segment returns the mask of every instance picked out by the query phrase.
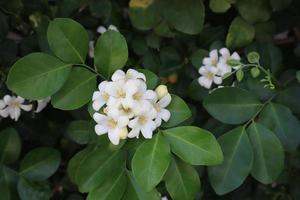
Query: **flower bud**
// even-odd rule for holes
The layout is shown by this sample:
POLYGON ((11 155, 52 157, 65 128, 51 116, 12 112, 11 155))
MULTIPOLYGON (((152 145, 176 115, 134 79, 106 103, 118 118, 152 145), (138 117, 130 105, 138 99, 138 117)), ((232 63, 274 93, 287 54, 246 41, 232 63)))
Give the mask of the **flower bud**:
POLYGON ((124 128, 122 128, 119 133, 119 137, 122 139, 126 139, 128 134, 128 131, 126 127, 124 128))
POLYGON ((168 94, 168 90, 166 85, 159 85, 155 90, 156 93, 158 97, 158 99, 161 99, 162 98, 168 94))

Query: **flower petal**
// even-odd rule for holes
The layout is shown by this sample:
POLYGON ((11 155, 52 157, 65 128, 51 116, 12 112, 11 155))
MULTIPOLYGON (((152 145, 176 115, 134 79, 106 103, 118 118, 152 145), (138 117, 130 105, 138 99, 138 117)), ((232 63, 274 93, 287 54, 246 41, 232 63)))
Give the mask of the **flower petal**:
POLYGON ((20 107, 22 109, 25 111, 29 111, 32 110, 32 104, 27 105, 21 104, 20 107))
POLYGON ((102 114, 98 113, 94 113, 93 115, 93 119, 98 123, 100 124, 104 124, 106 121, 108 117, 102 114))
POLYGON ((108 132, 108 136, 109 138, 112 143, 112 144, 117 145, 118 145, 120 140, 119 133, 120 130, 119 129, 115 129, 113 130, 109 130, 108 132))
POLYGON ((159 114, 162 119, 166 122, 170 119, 171 114, 169 110, 163 109, 162 109, 159 114))
POLYGON ((170 94, 167 94, 167 95, 163 97, 163 98, 158 101, 158 104, 160 108, 164 108, 168 106, 170 103, 172 99, 170 94))
POLYGON ((97 135, 102 135, 108 132, 108 130, 107 126, 99 124, 98 123, 95 127, 95 131, 97 135))
POLYGON ((118 70, 114 72, 111 78, 113 82, 114 81, 117 81, 125 79, 125 72, 121 70, 118 70))

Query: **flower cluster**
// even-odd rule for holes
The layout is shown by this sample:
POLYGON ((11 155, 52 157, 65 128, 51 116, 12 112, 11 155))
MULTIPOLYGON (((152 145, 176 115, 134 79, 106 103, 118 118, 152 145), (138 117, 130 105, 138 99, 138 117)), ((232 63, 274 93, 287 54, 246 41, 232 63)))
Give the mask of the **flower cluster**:
POLYGON ((171 96, 168 92, 167 87, 163 85, 158 86, 155 91, 147 89, 146 82, 146 78, 144 74, 130 68, 126 73, 121 70, 117 70, 111 77, 112 81, 104 81, 99 84, 98 91, 95 91, 93 95, 93 108, 96 112, 94 113, 93 117, 97 124, 95 127, 95 132, 99 135, 107 133, 110 140, 115 145, 119 144, 120 139, 133 138, 138 138, 140 133, 146 138, 151 138, 154 130, 161 125, 163 119, 166 123, 170 117, 170 112, 165 108, 171 103, 171 96))
POLYGON ((218 51, 217 50, 213 50, 209 53, 209 57, 205 57, 203 60, 203 64, 204 65, 199 68, 199 72, 201 76, 198 79, 199 84, 204 87, 208 89, 210 89, 213 83, 217 85, 223 84, 222 83, 223 79, 225 75, 231 73, 233 68, 235 70, 240 66, 233 67, 228 63, 231 59, 232 60, 240 61, 240 56, 235 52, 231 55, 230 52, 227 48, 222 48, 218 51))
MULTIPOLYGON (((14 120, 17 121, 18 121, 19 118, 22 110, 27 111, 27 112, 32 110, 33 109, 33 105, 28 103, 25 103, 25 99, 19 96, 14 96, 6 95, 2 98, 4 99, 0 99, 0 115, 2 118, 6 118, 9 117, 14 120)), ((50 97, 47 98, 42 100, 38 100, 37 102, 37 106, 35 110, 36 114, 37 113, 43 110, 47 105, 50 100, 50 97)))

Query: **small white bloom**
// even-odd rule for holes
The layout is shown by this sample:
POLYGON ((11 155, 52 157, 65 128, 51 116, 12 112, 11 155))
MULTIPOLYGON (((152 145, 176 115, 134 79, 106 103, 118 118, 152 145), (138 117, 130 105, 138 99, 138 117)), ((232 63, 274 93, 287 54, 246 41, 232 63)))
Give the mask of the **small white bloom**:
POLYGON ((37 101, 37 107, 35 111, 35 113, 38 113, 42 111, 47 105, 51 99, 51 97, 47 97, 47 98, 40 100, 37 101))
POLYGON ((199 72, 202 76, 201 75, 198 79, 199 84, 204 87, 210 90, 212 83, 219 85, 222 83, 222 77, 217 76, 218 70, 218 68, 216 67, 206 66, 202 66, 201 68, 200 66, 199 72))
POLYGON ((8 95, 5 95, 3 99, 6 106, 3 110, 2 108, 2 114, 3 116, 7 116, 9 115, 12 120, 13 118, 16 122, 18 120, 21 114, 21 110, 28 111, 29 111, 32 109, 32 105, 31 104, 25 105, 27 104, 23 104, 25 100, 21 97, 20 96, 16 97, 8 95))
POLYGON ((162 199, 160 200, 167 200, 169 199, 165 196, 160 198, 162 199))
POLYGON ((100 26, 97 28, 97 32, 101 34, 102 34, 109 30, 115 31, 119 32, 118 31, 117 27, 113 25, 109 25, 108 28, 103 27, 105 26, 100 26))
MULTIPOLYGON (((227 48, 223 48, 219 50, 219 52, 221 55, 220 59, 219 60, 219 64, 218 62, 217 66, 219 70, 218 75, 223 76, 227 73, 230 73, 232 71, 232 67, 227 64, 228 60, 230 60, 232 59, 240 61, 240 56, 235 52, 232 54, 230 54, 230 52, 227 48)), ((234 67, 234 69, 238 69, 240 67, 234 67)))
POLYGON ((109 101, 109 97, 110 97, 108 93, 106 92, 106 88, 108 84, 108 81, 102 81, 98 86, 99 91, 95 91, 93 94, 92 101, 93 99, 93 105, 92 103, 93 108, 95 111, 99 111, 103 106, 103 105, 109 101))
POLYGON ((167 86, 163 85, 159 85, 155 90, 156 93, 159 99, 163 98, 165 95, 169 94, 168 91, 167 86))
POLYGON ((215 49, 211 51, 210 50, 209 57, 205 57, 203 60, 203 65, 208 66, 216 66, 219 60, 219 58, 218 51, 215 49))
POLYGON ((127 132, 127 127, 126 127, 129 121, 128 117, 124 116, 117 116, 119 115, 112 112, 111 114, 109 111, 108 115, 104 115, 99 113, 94 113, 93 117, 97 124, 95 127, 95 132, 99 135, 101 135, 107 133, 110 140, 114 145, 118 145, 120 140, 121 139, 125 139, 127 136, 128 130, 127 132))
POLYGON ((146 78, 144 74, 132 69, 128 69, 126 73, 125 72, 121 70, 117 70, 112 76, 112 81, 113 81, 126 80, 124 81, 131 80, 140 79, 144 81, 146 81, 146 78))
POLYGON ((156 103, 155 104, 154 106, 157 112, 157 115, 155 119, 156 126, 159 127, 161 125, 162 121, 162 120, 166 122, 170 119, 171 114, 169 110, 165 109, 170 103, 171 101, 171 95, 169 94, 167 94, 156 103))
POLYGON ((95 46, 94 48, 95 42, 94 41, 90 41, 89 44, 89 56, 90 58, 94 58, 94 52, 95 46))
POLYGON ((0 101, 0 116, 4 118, 8 117, 9 113, 4 109, 7 105, 5 103, 1 98, 0 101))

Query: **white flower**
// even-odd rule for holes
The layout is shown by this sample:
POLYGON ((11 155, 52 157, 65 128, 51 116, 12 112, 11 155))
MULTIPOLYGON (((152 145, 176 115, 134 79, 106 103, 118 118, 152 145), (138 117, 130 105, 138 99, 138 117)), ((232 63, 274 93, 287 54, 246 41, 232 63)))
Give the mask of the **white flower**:
POLYGON ((35 113, 38 113, 42 111, 47 105, 51 99, 51 97, 47 97, 47 98, 40 100, 37 101, 37 107, 35 111, 35 113))
POLYGON ((126 80, 125 81, 132 79, 132 80, 141 79, 144 81, 146 81, 146 78, 144 74, 132 69, 128 69, 125 75, 125 72, 121 70, 117 70, 112 76, 112 81, 126 80))
POLYGON ((208 89, 210 89, 213 82, 214 83, 218 85, 222 83, 222 77, 217 76, 218 70, 218 68, 216 67, 206 66, 202 66, 201 68, 200 66, 199 72, 202 76, 201 75, 198 79, 199 84, 204 87, 208 89))
POLYGON ((5 118, 8 117, 9 113, 5 110, 4 109, 6 106, 5 102, 1 99, 0 100, 0 116, 5 118))
POLYGON ((168 94, 168 91, 167 86, 163 85, 159 85, 155 90, 156 93, 159 99, 160 99, 168 94))
POLYGON ((31 104, 25 105, 27 104, 23 104, 25 100, 21 97, 20 96, 16 97, 8 95, 5 95, 3 99, 4 102, 6 106, 3 110, 2 108, 1 116, 7 116, 9 115, 12 120, 13 118, 16 122, 18 120, 21 114, 21 110, 28 111, 29 111, 32 109, 32 105, 31 104))
POLYGON ((169 110, 165 109, 170 103, 171 101, 171 96, 172 95, 168 94, 163 97, 157 102, 156 102, 154 106, 157 112, 157 115, 155 119, 156 126, 159 127, 161 125, 162 121, 162 120, 166 122, 169 120, 171 115, 169 110))
MULTIPOLYGON (((227 48, 223 48, 219 50, 219 52, 221 55, 220 59, 219 57, 219 63, 218 61, 217 67, 219 70, 218 75, 223 76, 227 73, 230 73, 232 71, 232 67, 228 65, 228 61, 232 59, 240 61, 240 56, 235 52, 231 55, 229 50, 227 48)), ((234 67, 234 69, 237 69, 239 67, 234 67)))
POLYGON ((94 41, 90 41, 89 44, 89 56, 90 58, 94 58, 94 52, 95 46, 94 48, 95 42, 94 41))
POLYGON ((156 125, 154 121, 153 121, 157 114, 154 108, 149 107, 148 109, 143 109, 143 110, 140 115, 137 116, 129 122, 128 126, 132 129, 131 130, 128 135, 129 138, 135 138, 133 137, 139 138, 139 137, 140 131, 144 137, 148 139, 152 138, 153 132, 156 128, 156 125))
POLYGON ((117 27, 113 25, 109 25, 109 27, 107 28, 103 27, 105 26, 100 26, 97 28, 97 32, 101 34, 102 34, 109 30, 117 31, 118 33, 118 31, 117 27))
POLYGON ((160 200, 167 200, 169 199, 165 196, 160 198, 162 199, 160 200))
POLYGON ((105 115, 98 113, 94 113, 93 117, 97 124, 95 127, 95 132, 99 135, 101 135, 107 133, 110 140, 114 145, 118 145, 120 140, 121 139, 125 139, 127 136, 128 131, 126 126, 127 126, 129 121, 128 117, 124 116, 120 116, 112 111, 112 112, 107 115, 105 115))
POLYGON ((217 66, 219 59, 218 51, 215 49, 211 51, 210 50, 209 57, 205 57, 203 60, 203 65, 208 66, 217 66))
POLYGON ((99 91, 95 91, 93 94, 92 101, 93 99, 93 105, 92 103, 93 108, 95 111, 99 111, 103 106, 104 104, 108 102, 110 96, 109 95, 106 91, 106 88, 108 84, 108 81, 102 81, 98 86, 99 91))

